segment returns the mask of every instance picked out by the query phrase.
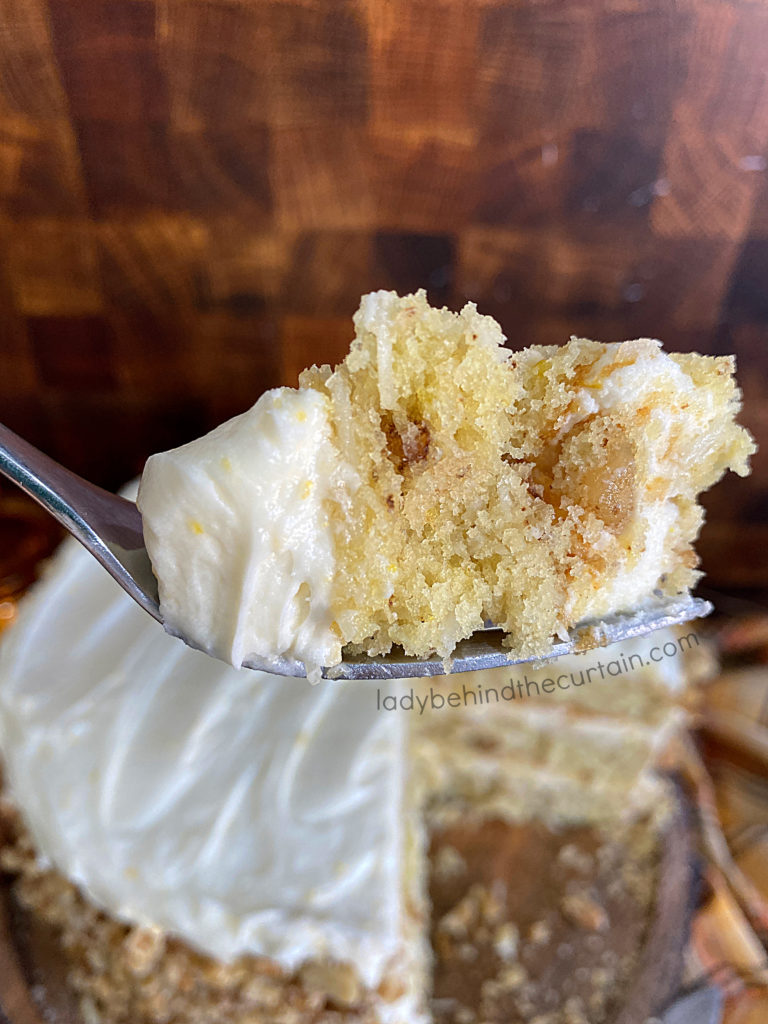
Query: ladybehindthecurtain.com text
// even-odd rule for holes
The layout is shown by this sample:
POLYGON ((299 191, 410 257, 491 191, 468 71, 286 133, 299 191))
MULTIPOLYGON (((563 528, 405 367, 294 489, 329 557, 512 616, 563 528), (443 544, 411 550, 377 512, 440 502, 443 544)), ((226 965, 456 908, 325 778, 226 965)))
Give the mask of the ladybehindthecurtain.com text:
POLYGON ((383 693, 381 688, 377 688, 377 709, 385 711, 402 710, 423 713, 428 709, 433 710, 450 707, 491 705, 503 701, 523 700, 587 685, 595 680, 628 675, 635 671, 678 655, 700 645, 697 634, 691 633, 650 648, 646 655, 636 653, 626 656, 622 653, 607 661, 601 660, 582 669, 556 673, 557 662, 553 663, 548 675, 542 678, 531 678, 526 674, 521 678, 511 677, 503 686, 467 685, 449 690, 431 686, 428 693, 417 693, 413 688, 401 694, 383 693))

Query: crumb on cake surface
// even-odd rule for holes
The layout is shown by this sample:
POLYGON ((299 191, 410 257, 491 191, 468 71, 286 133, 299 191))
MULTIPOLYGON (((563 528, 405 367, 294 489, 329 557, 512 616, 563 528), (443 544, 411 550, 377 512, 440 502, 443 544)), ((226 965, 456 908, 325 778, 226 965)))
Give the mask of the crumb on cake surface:
POLYGON ((659 342, 647 339, 608 345, 574 337, 566 345, 509 352, 498 323, 469 304, 459 313, 431 308, 422 291, 402 298, 384 291, 365 297, 355 318, 356 337, 349 355, 337 368, 314 367, 300 375, 300 387, 318 389, 330 398, 336 443, 358 473, 360 483, 351 499, 340 500, 335 517, 339 563, 335 615, 344 642, 370 654, 384 654, 397 643, 409 654, 449 657, 456 643, 490 620, 505 630, 509 647, 521 655, 536 655, 581 619, 632 608, 655 592, 672 595, 689 589, 699 576, 693 544, 704 518, 696 497, 730 469, 745 476, 754 446, 747 432, 733 421, 741 403, 732 358, 664 354, 659 342))

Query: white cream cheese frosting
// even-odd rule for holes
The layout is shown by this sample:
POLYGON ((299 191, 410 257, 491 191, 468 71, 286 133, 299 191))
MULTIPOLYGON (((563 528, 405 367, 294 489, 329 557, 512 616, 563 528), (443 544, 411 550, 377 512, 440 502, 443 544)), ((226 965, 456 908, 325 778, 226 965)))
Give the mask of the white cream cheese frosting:
POLYGON ((255 656, 274 665, 282 657, 303 661, 313 682, 320 678, 320 668, 341 661, 341 636, 332 608, 335 559, 332 520, 334 506, 354 485, 354 475, 332 440, 327 398, 317 391, 280 388, 265 393, 251 409, 183 447, 151 456, 145 467, 138 496, 147 547, 159 585, 160 606, 166 629, 238 668, 255 656))
POLYGON ((232 668, 172 640, 124 594, 96 562, 74 542, 67 542, 21 609, 20 618, 0 647, 0 744, 11 797, 23 811, 39 853, 117 919, 159 927, 223 961, 248 953, 270 956, 289 969, 323 956, 354 962, 364 982, 375 987, 403 942, 404 826, 403 744, 404 716, 379 714, 372 685, 337 682, 315 689, 303 681, 232 668))

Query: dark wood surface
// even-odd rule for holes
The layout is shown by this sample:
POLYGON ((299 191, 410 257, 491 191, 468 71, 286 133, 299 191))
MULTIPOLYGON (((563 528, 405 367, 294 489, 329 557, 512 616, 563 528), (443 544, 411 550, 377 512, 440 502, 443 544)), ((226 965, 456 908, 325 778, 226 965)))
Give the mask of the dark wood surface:
MULTIPOLYGON (((673 349, 737 353, 747 403, 744 419, 768 451, 768 80, 768 5, 754 0, 172 0, 0 0, 0 418, 73 468, 112 487, 136 472, 149 452, 181 442, 250 405, 264 388, 294 381, 305 364, 339 359, 350 337, 350 316, 362 291, 426 286, 433 301, 458 306, 468 299, 499 318, 512 345, 564 341, 572 332, 610 340, 658 335, 673 349)), ((711 518, 700 547, 714 586, 768 586, 768 462, 758 456, 751 481, 729 480, 708 498, 711 518)))

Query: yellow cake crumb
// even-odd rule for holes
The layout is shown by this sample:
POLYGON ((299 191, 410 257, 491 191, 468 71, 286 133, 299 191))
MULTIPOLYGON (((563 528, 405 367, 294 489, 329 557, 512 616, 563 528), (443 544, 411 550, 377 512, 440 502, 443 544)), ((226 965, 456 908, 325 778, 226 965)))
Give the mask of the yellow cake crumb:
POLYGON ((337 368, 314 367, 301 374, 300 387, 316 389, 330 398, 335 444, 360 475, 352 500, 340 498, 334 514, 338 566, 334 615, 345 643, 375 656, 398 644, 411 655, 449 657, 457 642, 491 621, 506 631, 509 648, 521 656, 541 653, 579 621, 633 608, 650 596, 686 591, 699 577, 693 545, 704 517, 696 497, 730 469, 745 476, 754 443, 733 419, 741 404, 732 358, 664 354, 658 341, 644 339, 609 345, 574 337, 564 345, 509 352, 499 325, 469 304, 458 314, 430 307, 423 291, 402 298, 384 291, 365 297, 355 318, 356 336, 349 354, 337 368))

